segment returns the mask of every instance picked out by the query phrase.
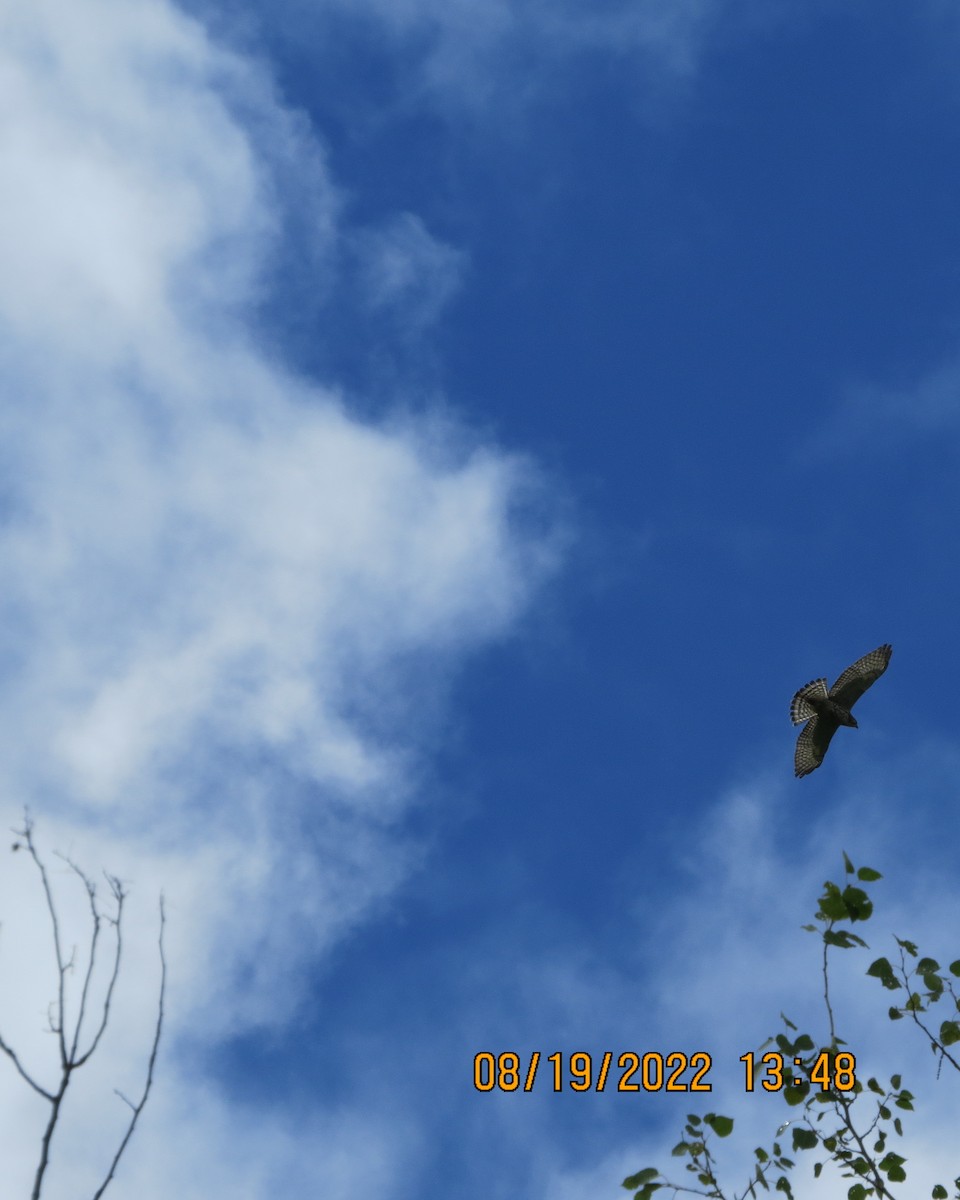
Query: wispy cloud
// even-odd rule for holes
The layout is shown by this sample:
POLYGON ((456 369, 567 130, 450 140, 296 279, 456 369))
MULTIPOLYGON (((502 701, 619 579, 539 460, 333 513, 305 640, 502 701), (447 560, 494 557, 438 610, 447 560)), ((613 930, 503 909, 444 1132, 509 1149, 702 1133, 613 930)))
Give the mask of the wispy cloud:
POLYGON ((420 218, 411 213, 403 213, 394 217, 381 228, 359 230, 352 241, 358 270, 358 282, 367 305, 377 312, 394 312, 403 331, 412 336, 432 324, 459 287, 466 264, 466 255, 432 236, 420 218))
MULTIPOLYGON (((253 43, 253 27, 268 38, 281 41, 308 28, 316 62, 338 63, 325 57, 325 46, 337 45, 339 55, 358 45, 384 57, 386 67, 376 89, 387 107, 406 111, 427 108, 446 116, 489 111, 490 106, 510 111, 511 121, 497 128, 507 135, 528 102, 553 94, 568 68, 586 55, 601 54, 630 65, 641 91, 650 85, 657 94, 666 80, 680 81, 694 72, 708 35, 717 23, 718 7, 699 0, 657 0, 639 5, 620 0, 591 5, 579 0, 502 0, 437 2, 433 0, 328 0, 307 4, 300 0, 288 0, 267 12, 250 10, 248 36, 253 43)), ((193 0, 199 11, 221 10, 218 0, 193 0)), ((730 18, 731 5, 723 6, 724 16, 730 18)), ((367 109, 370 97, 357 97, 367 109)))
POLYGON ((940 437, 955 432, 960 425, 960 361, 949 360, 898 387, 862 384, 849 388, 820 436, 821 452, 828 454, 842 453, 868 442, 872 450, 895 451, 905 438, 940 437))
MULTIPOLYGON (((362 6, 349 5, 351 17, 375 21, 394 38, 406 42, 421 60, 423 86, 428 93, 456 96, 469 104, 501 92, 513 97, 550 87, 549 74, 565 62, 584 53, 602 51, 625 55, 646 54, 654 67, 684 73, 692 67, 710 10, 698 0, 634 5, 616 2, 591 7, 576 1, 558 4, 538 0, 530 5, 504 1, 481 5, 470 0, 440 5, 431 0, 409 0, 395 5, 382 0, 367 0, 362 6)), ((329 8, 347 7, 334 0, 329 8)))

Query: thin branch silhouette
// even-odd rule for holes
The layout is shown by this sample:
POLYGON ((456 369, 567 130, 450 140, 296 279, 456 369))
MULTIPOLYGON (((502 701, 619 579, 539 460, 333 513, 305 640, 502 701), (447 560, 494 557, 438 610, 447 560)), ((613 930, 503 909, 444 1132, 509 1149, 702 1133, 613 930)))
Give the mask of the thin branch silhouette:
MULTIPOLYGON (((51 1105, 41 1142, 40 1156, 30 1200, 39 1200, 50 1157, 51 1145, 66 1094, 74 1073, 88 1061, 99 1045, 109 1022, 116 983, 119 976, 123 949, 122 922, 126 892, 118 877, 104 873, 112 901, 112 911, 105 911, 98 897, 96 884, 75 862, 61 854, 57 855, 79 879, 87 894, 91 921, 89 956, 81 987, 76 1019, 68 1033, 66 975, 74 968, 75 949, 68 960, 64 955, 59 918, 46 866, 38 853, 33 837, 33 820, 25 809, 23 828, 12 830, 18 839, 12 850, 26 849, 40 876, 50 921, 55 961, 58 975, 57 996, 48 1009, 49 1027, 56 1034, 60 1064, 59 1083, 55 1090, 46 1089, 25 1067, 13 1048, 0 1033, 0 1050, 10 1059, 21 1078, 51 1105), (114 943, 110 976, 94 1030, 83 1049, 84 1022, 90 1016, 91 987, 97 967, 102 930, 106 924, 114 930, 114 943)), ((164 947, 165 917, 163 893, 158 899, 160 917, 158 943, 161 972, 157 1016, 144 1086, 138 1102, 134 1103, 115 1088, 116 1093, 131 1110, 130 1121, 101 1184, 93 1194, 92 1200, 100 1200, 112 1180, 151 1091, 163 1024, 167 969, 164 947)))

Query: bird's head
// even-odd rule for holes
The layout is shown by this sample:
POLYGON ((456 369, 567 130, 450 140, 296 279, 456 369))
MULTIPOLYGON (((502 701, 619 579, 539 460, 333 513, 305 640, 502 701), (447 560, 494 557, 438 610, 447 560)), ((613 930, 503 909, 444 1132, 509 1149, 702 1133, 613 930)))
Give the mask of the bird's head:
POLYGON ((851 713, 848 712, 843 722, 843 724, 853 728, 858 728, 858 724, 856 720, 851 713))

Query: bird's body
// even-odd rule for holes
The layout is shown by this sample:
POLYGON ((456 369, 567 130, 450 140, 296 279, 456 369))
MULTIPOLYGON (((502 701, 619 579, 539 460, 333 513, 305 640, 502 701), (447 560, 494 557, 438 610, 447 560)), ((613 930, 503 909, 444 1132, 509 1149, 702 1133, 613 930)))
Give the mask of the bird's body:
POLYGON ((807 775, 820 765, 833 736, 840 725, 857 728, 857 723, 850 710, 858 699, 887 668, 893 647, 886 644, 864 656, 845 670, 829 690, 825 678, 816 679, 807 684, 795 694, 791 703, 790 716, 795 725, 807 721, 798 738, 795 756, 795 773, 798 778, 807 775))

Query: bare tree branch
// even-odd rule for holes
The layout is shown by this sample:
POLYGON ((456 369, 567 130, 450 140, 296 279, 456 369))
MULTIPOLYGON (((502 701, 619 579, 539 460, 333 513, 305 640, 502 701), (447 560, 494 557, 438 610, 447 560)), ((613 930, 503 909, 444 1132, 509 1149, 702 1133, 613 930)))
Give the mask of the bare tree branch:
POLYGON ((135 1128, 136 1124, 145 1105, 152 1086, 154 1070, 163 1024, 166 977, 166 963, 163 942, 165 923, 164 899, 161 893, 159 904, 160 912, 160 929, 158 939, 158 945, 161 964, 161 979, 157 1019, 144 1090, 138 1103, 134 1106, 120 1091, 116 1092, 133 1110, 128 1128, 119 1146, 102 1185, 94 1194, 92 1200, 99 1200, 114 1176, 117 1165, 135 1128))
MULTIPOLYGON (((68 1032, 66 975, 74 968, 75 948, 68 961, 64 958, 58 913, 46 867, 38 853, 33 838, 33 822, 25 808, 23 829, 13 830, 19 839, 12 849, 26 848, 40 875, 50 919, 58 977, 57 998, 51 1003, 48 1018, 51 1031, 57 1034, 60 1063, 60 1078, 56 1090, 47 1090, 28 1072, 10 1044, 0 1034, 0 1046, 25 1082, 49 1103, 50 1110, 41 1141, 40 1159, 34 1179, 31 1200, 39 1200, 50 1157, 50 1147, 66 1093, 74 1072, 87 1062, 100 1043, 109 1021, 115 988, 119 975, 123 948, 122 921, 126 892, 119 878, 104 873, 111 892, 114 911, 104 911, 99 903, 95 884, 77 864, 63 855, 58 855, 81 882, 87 894, 90 912, 91 930, 88 959, 80 991, 78 1012, 68 1032), (89 1014, 91 990, 97 968, 100 935, 105 923, 113 927, 115 940, 112 967, 96 1028, 85 1050, 81 1045, 84 1023, 89 1014)), ((158 945, 161 969, 158 1011, 143 1093, 135 1104, 117 1090, 118 1095, 132 1111, 130 1121, 104 1178, 92 1200, 99 1200, 112 1180, 151 1091, 163 1023, 167 967, 164 949, 165 913, 162 893, 159 902, 160 922, 158 945)))

